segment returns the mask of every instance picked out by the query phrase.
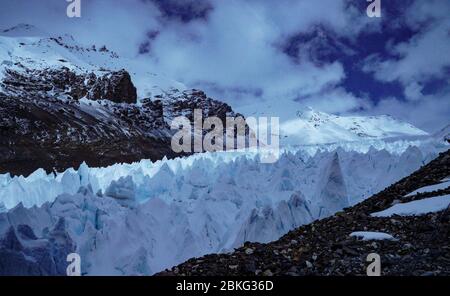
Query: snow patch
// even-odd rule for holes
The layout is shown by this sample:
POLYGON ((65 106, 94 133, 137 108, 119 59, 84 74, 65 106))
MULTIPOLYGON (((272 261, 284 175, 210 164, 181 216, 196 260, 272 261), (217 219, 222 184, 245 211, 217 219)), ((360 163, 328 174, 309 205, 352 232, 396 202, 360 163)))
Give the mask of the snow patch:
POLYGON ((356 231, 358 232, 353 232, 349 235, 352 237, 356 237, 359 238, 363 240, 396 240, 393 236, 387 233, 380 232, 364 231, 356 231))
POLYGON ((412 196, 417 194, 420 193, 432 192, 434 191, 446 189, 449 187, 450 187, 450 180, 445 180, 444 178, 444 182, 436 184, 423 187, 416 190, 406 195, 406 197, 412 196))
POLYGON ((405 216, 417 216, 437 212, 444 210, 449 207, 450 203, 450 195, 442 195, 444 196, 439 196, 413 201, 407 203, 403 203, 397 204, 385 210, 371 214, 372 217, 390 217, 394 215, 405 216))

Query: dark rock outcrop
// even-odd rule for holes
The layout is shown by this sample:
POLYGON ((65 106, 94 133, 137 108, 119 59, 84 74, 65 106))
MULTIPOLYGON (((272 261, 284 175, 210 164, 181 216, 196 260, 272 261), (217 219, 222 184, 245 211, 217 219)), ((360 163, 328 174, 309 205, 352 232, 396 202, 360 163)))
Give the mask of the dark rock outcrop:
POLYGON ((63 96, 76 100, 85 97, 92 100, 108 100, 118 103, 136 103, 137 99, 137 91, 131 80, 129 73, 125 70, 115 71, 107 71, 102 76, 98 76, 94 73, 84 74, 77 74, 66 67, 58 69, 52 69, 36 70, 24 69, 24 71, 16 71, 7 69, 5 77, 1 83, 5 93, 12 95, 29 96, 52 92, 54 95, 63 96))
POLYGON ((128 73, 124 70, 116 72, 107 71, 104 75, 98 77, 95 73, 77 74, 68 68, 33 70, 17 65, 21 70, 6 70, 6 75, 0 83, 0 173, 22 174, 27 175, 39 168, 44 168, 47 172, 64 170, 70 167, 77 167, 84 161, 91 166, 105 166, 117 163, 137 161, 143 159, 159 160, 166 156, 170 158, 182 155, 174 152, 171 148, 171 136, 176 131, 170 130, 170 122, 174 117, 182 115, 192 119, 194 109, 201 109, 205 116, 215 115, 222 119, 228 116, 237 116, 229 105, 209 98, 203 92, 196 90, 181 91, 173 89, 161 96, 141 100, 141 104, 136 104, 136 90, 128 73), (85 98, 90 100, 79 100, 85 98))
POLYGON ((137 99, 137 92, 131 80, 131 78, 128 72, 124 70, 115 72, 111 72, 111 73, 98 78, 92 73, 92 79, 93 83, 90 89, 87 94, 87 98, 95 100, 100 98, 112 101, 118 103, 124 102, 125 103, 136 103, 137 99))

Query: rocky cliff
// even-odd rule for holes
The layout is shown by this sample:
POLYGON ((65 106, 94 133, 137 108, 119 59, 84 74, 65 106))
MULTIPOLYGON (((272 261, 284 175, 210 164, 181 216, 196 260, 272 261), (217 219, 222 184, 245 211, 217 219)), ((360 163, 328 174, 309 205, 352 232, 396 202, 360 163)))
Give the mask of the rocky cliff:
POLYGON ((166 156, 170 158, 180 155, 173 152, 170 146, 171 135, 170 122, 176 116, 183 115, 192 119, 194 109, 202 109, 205 116, 217 116, 223 119, 227 116, 237 116, 229 105, 209 98, 201 91, 172 89, 157 97, 142 99, 140 104, 136 104, 136 90, 127 71, 104 71, 100 76, 92 72, 80 75, 66 68, 38 70, 31 70, 22 66, 21 71, 7 70, 0 84, 0 173, 9 172, 13 174, 28 174, 41 167, 48 171, 61 170, 71 167, 78 167, 84 160, 91 166, 104 166, 116 163, 137 161, 143 159, 157 160, 166 156))

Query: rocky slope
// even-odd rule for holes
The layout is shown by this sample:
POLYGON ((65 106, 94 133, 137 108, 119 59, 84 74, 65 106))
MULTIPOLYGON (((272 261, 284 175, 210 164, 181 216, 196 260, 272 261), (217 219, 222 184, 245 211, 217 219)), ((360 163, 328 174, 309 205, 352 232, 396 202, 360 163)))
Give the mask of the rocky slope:
POLYGON ((365 275, 367 265, 366 258, 369 253, 378 253, 381 257, 381 275, 450 275, 450 216, 448 197, 450 193, 448 178, 450 174, 450 151, 447 151, 421 169, 361 203, 336 214, 331 217, 303 226, 288 233, 278 240, 267 244, 249 243, 229 254, 213 254, 200 258, 194 258, 158 275, 365 275), (404 205, 414 201, 430 202, 430 197, 436 197, 447 200, 440 211, 426 213, 426 207, 422 206, 415 209, 423 214, 400 214, 386 217, 371 214, 387 209, 394 205, 404 205), (361 231, 381 232, 391 235, 394 239, 375 240, 370 238, 365 240, 349 234, 361 231), (417 192, 412 192, 421 187, 438 184, 417 192))

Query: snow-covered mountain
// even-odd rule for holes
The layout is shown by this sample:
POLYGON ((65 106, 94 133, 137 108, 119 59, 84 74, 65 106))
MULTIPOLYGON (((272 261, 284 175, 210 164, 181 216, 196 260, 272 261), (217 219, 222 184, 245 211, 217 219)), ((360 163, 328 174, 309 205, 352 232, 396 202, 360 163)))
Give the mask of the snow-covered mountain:
POLYGON ((158 74, 151 72, 146 65, 139 60, 122 57, 110 50, 105 46, 98 48, 94 46, 87 47, 77 42, 72 35, 53 36, 32 25, 26 24, 19 24, 17 26, 0 31, 0 78, 5 69, 20 70, 24 67, 30 69, 59 69, 65 66, 77 74, 82 74, 91 73, 100 74, 106 71, 118 71, 125 68, 130 74, 133 82, 137 89, 139 98, 143 98, 152 97, 163 93, 172 88, 182 91, 187 89, 186 85, 166 77, 162 74, 158 74))
MULTIPOLYGON (((121 57, 104 46, 99 48, 92 46, 88 47, 79 43, 70 35, 52 36, 40 29, 28 24, 20 24, 11 28, 0 30, 0 79, 4 78, 6 70, 22 72, 27 70, 41 70, 66 68, 77 74, 93 73, 99 76, 109 72, 115 72, 125 69, 130 75, 133 83, 137 90, 137 100, 165 95, 168 90, 175 89, 182 91, 188 90, 188 86, 169 78, 160 73, 150 72, 144 60, 121 57)), ((294 124, 306 129, 307 134, 313 126, 317 129, 322 128, 322 132, 331 131, 335 133, 338 141, 342 139, 353 140, 352 136, 347 134, 343 131, 334 131, 333 123, 360 137, 374 137, 381 138, 406 135, 427 135, 427 133, 407 123, 402 122, 389 116, 356 117, 336 116, 306 108, 307 109, 296 111, 298 117, 286 124, 286 136, 293 135, 294 131, 290 129, 294 124)), ((244 109, 244 115, 266 115, 263 110, 282 108, 285 112, 299 109, 298 104, 294 102, 289 106, 266 106, 257 102, 263 107, 257 108, 254 104, 244 109)), ((326 141, 319 135, 317 141, 326 141)), ((281 113, 275 110, 274 114, 281 113)), ((315 142, 312 136, 310 141, 315 142)))
POLYGON ((387 115, 377 116, 339 116, 313 110, 312 108, 308 108, 297 112, 297 118, 288 121, 282 124, 280 132, 281 140, 284 144, 291 145, 299 145, 320 144, 342 142, 351 142, 368 140, 373 139, 380 139, 414 137, 429 136, 428 133, 413 126, 387 115))
POLYGON ((438 141, 441 141, 450 142, 450 124, 445 127, 441 129, 433 135, 438 141))
POLYGON ((192 118, 193 109, 202 109, 204 116, 216 116, 224 120, 228 116, 239 116, 226 104, 210 98, 201 90, 189 90, 181 84, 148 71, 144 63, 120 57, 106 48, 84 47, 76 42, 71 36, 54 37, 42 36, 40 30, 28 25, 20 25, 0 33, 0 126, 2 134, 0 141, 0 171, 16 174, 28 174, 39 168, 62 171, 73 166, 77 167, 84 161, 95 166, 104 166, 116 163, 136 161, 142 159, 158 159, 179 156, 170 149, 171 136, 175 131, 170 131, 170 123, 175 116, 182 115, 192 118))

